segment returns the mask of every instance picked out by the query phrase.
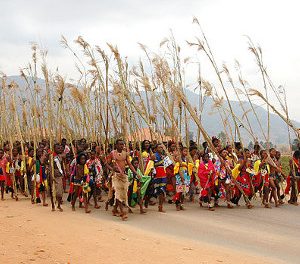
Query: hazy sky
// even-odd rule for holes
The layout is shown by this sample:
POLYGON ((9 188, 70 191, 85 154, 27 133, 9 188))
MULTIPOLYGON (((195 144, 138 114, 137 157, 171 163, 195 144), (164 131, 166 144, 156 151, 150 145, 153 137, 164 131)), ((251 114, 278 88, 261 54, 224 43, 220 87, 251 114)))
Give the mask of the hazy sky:
POLYGON ((136 42, 144 43, 154 51, 158 49, 160 41, 172 30, 183 50, 189 50, 184 40, 192 40, 197 33, 196 27, 192 23, 193 16, 197 16, 207 35, 219 63, 225 62, 230 65, 237 57, 243 66, 244 74, 252 81, 254 86, 261 86, 260 78, 252 56, 247 49, 247 42, 244 35, 249 35, 255 43, 259 43, 263 48, 265 60, 273 80, 277 86, 283 85, 287 88, 291 114, 293 118, 300 120, 300 94, 299 90, 300 78, 300 36, 299 32, 300 18, 299 13, 300 3, 296 0, 278 1, 274 0, 149 0, 115 0, 111 1, 93 0, 80 1, 74 0, 0 0, 0 32, 1 36, 0 49, 0 70, 8 75, 15 75, 19 73, 19 68, 24 67, 31 57, 30 42, 34 41, 49 50, 49 62, 51 66, 56 67, 68 78, 72 78, 74 71, 74 61, 70 53, 61 47, 59 41, 62 34, 71 42, 80 34, 92 44, 104 46, 106 42, 117 44, 123 56, 128 56, 133 62, 143 55, 136 42))

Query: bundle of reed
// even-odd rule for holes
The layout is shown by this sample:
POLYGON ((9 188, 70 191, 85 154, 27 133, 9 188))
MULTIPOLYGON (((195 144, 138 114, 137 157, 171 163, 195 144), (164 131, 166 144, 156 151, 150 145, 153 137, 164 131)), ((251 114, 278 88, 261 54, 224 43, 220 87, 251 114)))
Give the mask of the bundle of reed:
MULTIPOLYGON (((22 171, 23 175, 22 176, 24 180, 24 192, 26 196, 28 193, 28 189, 27 172, 26 159, 26 155, 24 147, 25 143, 24 138, 21 131, 21 127, 19 119, 19 116, 17 111, 15 98, 15 94, 13 91, 12 96, 12 110, 14 114, 15 118, 14 117, 15 125, 15 126, 17 130, 18 139, 20 140, 21 146, 21 151, 22 161, 23 165, 20 167, 24 170, 22 171)), ((11 83, 11 89, 16 89, 17 87, 18 86, 14 83, 11 83)))
POLYGON ((51 171, 50 173, 51 177, 49 177, 49 182, 51 186, 52 192, 51 203, 52 201, 52 211, 54 208, 53 200, 55 203, 56 197, 56 193, 54 179, 54 148, 53 150, 54 144, 54 138, 53 131, 54 119, 53 110, 51 106, 51 101, 50 82, 49 73, 46 60, 47 53, 46 52, 42 52, 42 58, 43 62, 41 68, 45 80, 46 96, 47 111, 48 119, 48 127, 49 133, 50 147, 50 151, 51 151, 49 160, 51 168, 50 166, 51 171))

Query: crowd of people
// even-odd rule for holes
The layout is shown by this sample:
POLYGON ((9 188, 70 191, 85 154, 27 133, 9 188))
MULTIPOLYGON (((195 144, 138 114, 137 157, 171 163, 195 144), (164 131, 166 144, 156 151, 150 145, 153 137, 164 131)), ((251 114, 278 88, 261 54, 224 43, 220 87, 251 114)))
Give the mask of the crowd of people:
POLYGON ((88 143, 86 139, 76 140, 68 144, 66 139, 54 144, 52 149, 48 140, 42 140, 39 144, 15 142, 5 142, 0 150, 0 174, 1 200, 4 200, 6 194, 17 200, 20 195, 31 198, 33 204, 40 203, 47 208, 49 199, 53 210, 63 211, 63 204, 69 202, 71 207, 74 212, 79 201, 79 208, 84 208, 86 213, 91 213, 91 207, 98 210, 102 201, 106 210, 112 207, 112 214, 126 220, 133 207, 138 206, 141 214, 145 214, 148 207, 158 205, 158 212, 165 212, 165 203, 174 204, 174 210, 180 211, 185 210, 184 203, 189 202, 194 202, 213 211, 223 203, 230 209, 240 205, 241 199, 250 210, 253 206, 253 197, 259 198, 263 207, 270 208, 272 203, 276 208, 288 201, 289 204, 298 205, 298 191, 300 187, 300 150, 295 151, 289 163, 289 173, 283 173, 281 162, 281 153, 273 148, 266 150, 261 148, 259 144, 255 144, 253 150, 244 149, 240 143, 224 146, 218 138, 213 137, 210 143, 204 142, 200 147, 193 141, 189 141, 189 147, 185 147, 182 143, 172 141, 160 143, 147 140, 135 143, 129 142, 119 139, 113 144, 104 146, 95 142, 88 143))

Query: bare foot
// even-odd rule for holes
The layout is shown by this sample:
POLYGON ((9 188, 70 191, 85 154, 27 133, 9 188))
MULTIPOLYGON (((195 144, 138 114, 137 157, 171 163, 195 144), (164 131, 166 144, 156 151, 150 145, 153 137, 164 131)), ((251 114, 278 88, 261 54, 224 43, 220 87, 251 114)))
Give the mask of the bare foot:
POLYGON ((123 221, 126 221, 128 218, 127 214, 125 212, 121 217, 123 221))
POLYGON ((269 209, 273 209, 272 208, 270 204, 265 204, 264 207, 269 209))
POLYGON ((55 210, 55 208, 53 206, 52 209, 53 213, 55 210))
POLYGON ((119 217, 120 215, 119 211, 117 210, 112 210, 112 215, 115 216, 119 217))
POLYGON ((86 210, 85 213, 91 213, 91 210, 86 210))
POLYGON ((248 204, 247 207, 248 209, 252 209, 254 206, 252 204, 248 204))
POLYGON ((158 211, 162 213, 165 213, 166 212, 161 205, 160 207, 159 205, 158 211))
POLYGON ((149 205, 152 206, 156 205, 156 202, 150 200, 149 205))
POLYGON ((46 207, 49 205, 46 203, 44 203, 43 206, 46 207))
POLYGON ((58 207, 59 212, 63 212, 63 209, 60 207, 58 207))
POLYGON ((146 214, 146 211, 142 209, 140 209, 140 214, 146 214))

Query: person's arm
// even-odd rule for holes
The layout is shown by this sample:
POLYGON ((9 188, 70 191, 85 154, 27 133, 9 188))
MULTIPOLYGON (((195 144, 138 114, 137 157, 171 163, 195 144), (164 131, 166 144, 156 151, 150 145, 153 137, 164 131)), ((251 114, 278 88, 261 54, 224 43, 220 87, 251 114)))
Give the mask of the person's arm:
POLYGON ((114 172, 115 170, 113 165, 112 164, 113 159, 112 154, 113 153, 110 153, 107 158, 106 160, 105 158, 105 165, 109 170, 110 171, 114 172))

